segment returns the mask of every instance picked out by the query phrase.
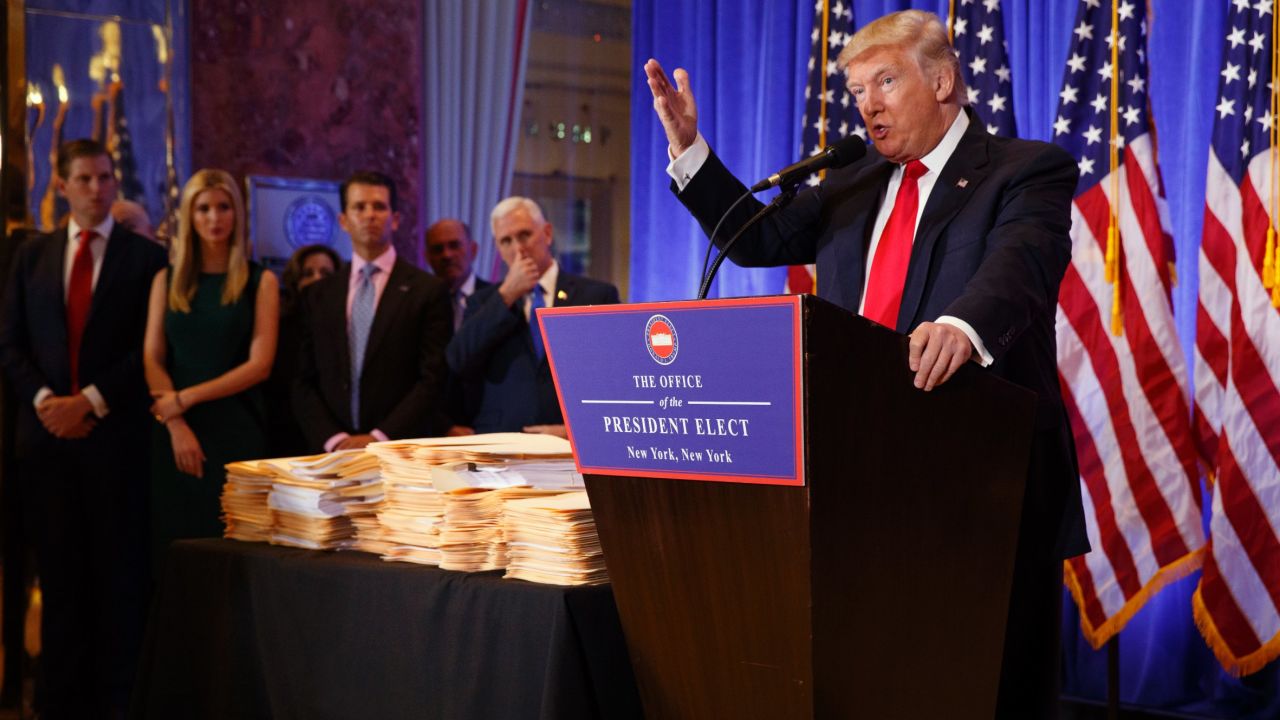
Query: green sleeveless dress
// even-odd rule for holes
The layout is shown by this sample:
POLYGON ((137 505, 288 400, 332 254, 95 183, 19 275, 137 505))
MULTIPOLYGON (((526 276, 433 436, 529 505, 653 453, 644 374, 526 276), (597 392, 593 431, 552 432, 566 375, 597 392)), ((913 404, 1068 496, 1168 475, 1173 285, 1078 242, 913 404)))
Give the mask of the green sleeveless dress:
MULTIPOLYGON (((220 498, 227 462, 264 457, 266 451, 265 414, 261 386, 255 386, 238 394, 191 407, 184 415, 206 457, 202 479, 177 470, 168 429, 157 424, 153 435, 151 471, 151 528, 156 572, 160 572, 168 545, 175 539, 222 536, 220 498)), ((190 313, 167 310, 164 317, 168 372, 177 390, 215 378, 247 360, 253 332, 255 304, 262 267, 251 262, 249 280, 239 299, 231 305, 221 304, 225 274, 200 274, 190 313)))

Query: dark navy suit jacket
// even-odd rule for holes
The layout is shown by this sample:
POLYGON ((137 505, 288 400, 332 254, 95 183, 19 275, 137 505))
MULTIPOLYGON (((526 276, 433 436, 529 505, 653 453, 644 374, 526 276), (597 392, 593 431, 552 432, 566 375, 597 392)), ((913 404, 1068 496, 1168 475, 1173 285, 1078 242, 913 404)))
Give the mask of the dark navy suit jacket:
MULTIPOLYGON (((152 279, 167 262, 162 248, 116 223, 108 239, 83 334, 79 361, 81 386, 95 385, 109 408, 108 416, 102 418, 84 442, 88 445, 115 445, 146 436, 150 399, 142 368, 142 351, 152 279)), ((20 456, 61 451, 62 445, 44 429, 34 410, 33 399, 41 387, 48 387, 57 395, 69 395, 71 388, 64 281, 67 232, 66 228, 24 242, 16 252, 0 319, 0 357, 15 393, 18 406, 15 445, 20 456)))
MULTIPOLYGON (((1059 557, 1071 557, 1087 550, 1074 447, 1061 397, 1056 365, 1055 310, 1059 285, 1071 255, 1070 229, 1071 203, 1079 172, 1070 155, 1053 144, 991 136, 972 113, 969 126, 932 189, 917 228, 896 329, 906 334, 923 322, 949 314, 970 323, 994 358, 990 371, 1037 393, 1036 435, 1025 508, 1050 536, 1037 543, 1052 547, 1059 557)), ((730 251, 729 258, 743 267, 817 263, 818 296, 856 313, 863 291, 867 250, 894 165, 871 148, 863 160, 828 174, 823 184, 801 191, 788 205, 745 234, 730 251)), ((708 233, 745 188, 713 154, 678 195, 708 233)), ((762 206, 757 202, 743 202, 724 226, 739 227, 762 206)))
MULTIPOLYGON (((519 431, 528 425, 559 424, 563 421, 547 359, 536 358, 529 327, 520 301, 509 307, 505 305, 496 284, 474 292, 469 301, 462 326, 448 346, 446 353, 450 369, 467 382, 482 383, 481 398, 473 425, 477 432, 498 432, 519 431)), ((619 303, 618 291, 613 285, 560 271, 558 275, 555 306, 566 306, 619 303)))
POLYGON ((443 350, 452 331, 452 316, 446 282, 397 258, 377 306, 368 339, 360 386, 360 422, 352 424, 350 395, 350 354, 346 322, 346 305, 351 265, 305 289, 302 297, 301 334, 297 374, 292 393, 293 408, 311 451, 319 452, 327 440, 339 432, 356 434, 378 429, 392 439, 432 436, 442 433, 448 426, 443 389, 445 376, 443 350))

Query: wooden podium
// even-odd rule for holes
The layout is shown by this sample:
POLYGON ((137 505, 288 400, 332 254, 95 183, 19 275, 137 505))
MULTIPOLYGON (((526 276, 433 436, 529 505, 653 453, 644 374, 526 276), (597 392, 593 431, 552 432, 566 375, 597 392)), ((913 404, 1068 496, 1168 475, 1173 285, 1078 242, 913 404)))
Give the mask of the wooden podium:
MULTIPOLYGON (((929 394, 913 388, 905 337, 811 296, 775 299, 794 303, 800 374, 803 486, 669 479, 653 472, 598 474, 580 458, 647 718, 990 718, 994 715, 1011 579, 1034 413, 1034 395, 969 366, 929 394)), ((578 315, 539 311, 548 340, 571 434, 585 407, 567 405, 563 385, 577 369, 562 350, 571 343, 598 343, 598 333, 577 334, 578 315)), ((629 307, 660 318, 699 312, 700 303, 658 303, 629 307)), ((733 314, 735 301, 718 301, 717 312, 733 314)), ((697 339, 681 336, 681 353, 697 339)))

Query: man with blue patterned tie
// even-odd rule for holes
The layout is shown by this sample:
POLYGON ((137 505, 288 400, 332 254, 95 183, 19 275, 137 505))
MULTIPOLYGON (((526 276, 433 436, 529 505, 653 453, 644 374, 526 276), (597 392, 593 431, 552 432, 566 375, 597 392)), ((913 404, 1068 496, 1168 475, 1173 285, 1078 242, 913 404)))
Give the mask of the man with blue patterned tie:
POLYGON ((477 290, 468 303, 463 322, 446 351, 450 369, 466 381, 483 383, 480 405, 474 423, 476 432, 530 431, 563 434, 563 421, 535 312, 540 307, 618 303, 619 297, 615 286, 561 271, 552 252, 554 230, 536 203, 528 198, 512 197, 500 202, 491 213, 491 225, 498 250, 509 270, 501 284, 477 290))
POLYGON ((372 441, 438 435, 447 428, 442 385, 445 373, 443 350, 451 333, 452 324, 447 283, 399 259, 391 241, 399 222, 394 181, 380 173, 366 171, 354 174, 340 187, 341 225, 352 237, 352 262, 337 273, 309 287, 302 296, 302 337, 298 371, 293 390, 293 407, 308 444, 316 452, 363 447, 372 441))

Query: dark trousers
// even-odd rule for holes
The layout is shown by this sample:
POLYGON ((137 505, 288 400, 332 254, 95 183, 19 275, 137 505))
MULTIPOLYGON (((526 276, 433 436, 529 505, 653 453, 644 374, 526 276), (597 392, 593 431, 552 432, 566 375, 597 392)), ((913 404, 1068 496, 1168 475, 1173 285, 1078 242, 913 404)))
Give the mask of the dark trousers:
POLYGON ((80 441, 54 441, 37 456, 21 460, 19 477, 34 500, 31 511, 36 527, 37 553, 43 600, 42 647, 36 701, 43 720, 96 717, 124 717, 135 673, 148 599, 146 503, 147 462, 143 446, 135 442, 106 443, 92 438, 80 441))

